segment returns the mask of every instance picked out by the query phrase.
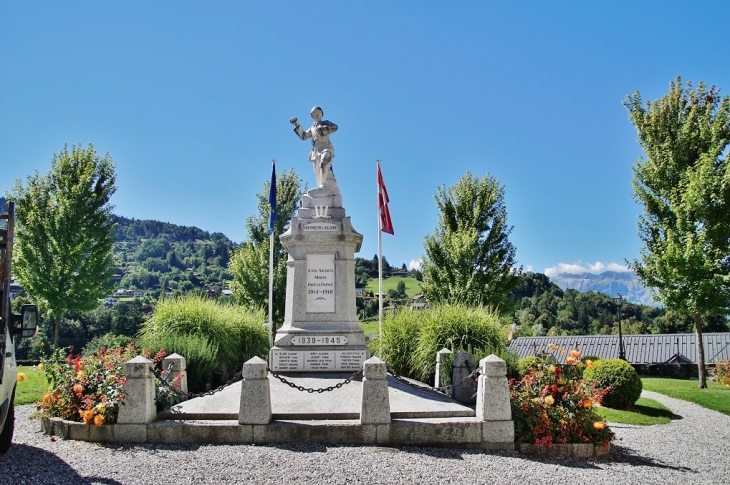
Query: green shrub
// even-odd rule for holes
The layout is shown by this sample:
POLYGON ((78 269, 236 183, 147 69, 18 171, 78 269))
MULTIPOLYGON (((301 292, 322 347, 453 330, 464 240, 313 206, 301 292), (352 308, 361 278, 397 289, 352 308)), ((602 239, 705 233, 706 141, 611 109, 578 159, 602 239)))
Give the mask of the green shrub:
POLYGON ((596 381, 601 388, 605 389, 610 388, 603 398, 602 403, 605 406, 618 409, 624 409, 632 405, 637 401, 641 394, 642 388, 642 382, 636 370, 626 361, 619 359, 605 359, 594 362, 592 368, 585 369, 583 376, 587 381, 596 381))
POLYGON ((116 335, 112 333, 108 333, 101 336, 95 337, 90 341, 86 345, 81 352, 82 357, 90 357, 98 354, 101 347, 105 347, 107 349, 113 349, 121 347, 126 347, 129 343, 133 342, 133 338, 122 335, 116 335))
POLYGON ((727 386, 730 386, 730 360, 716 363, 715 366, 715 378, 716 382, 720 383, 727 386))
POLYGON ((204 338, 213 348, 217 348, 216 360, 224 378, 230 378, 241 369, 244 362, 254 356, 267 357, 268 347, 268 331, 264 324, 265 316, 263 311, 230 304, 219 304, 212 300, 197 295, 189 295, 184 297, 170 298, 158 302, 152 317, 145 322, 140 331, 140 338, 146 342, 157 342, 175 335, 189 335, 204 338))
POLYGON ((518 370, 520 375, 522 376, 526 375, 529 369, 536 366, 538 364, 544 364, 545 360, 537 356, 527 356, 519 360, 518 365, 518 370))
POLYGON ((176 353, 186 358, 186 373, 189 392, 201 392, 205 390, 207 383, 212 383, 214 372, 217 366, 218 347, 203 336, 197 335, 175 334, 167 334, 152 340, 142 339, 141 343, 143 348, 149 348, 153 353, 157 353, 160 349, 164 349, 167 356, 176 353))
MULTIPOLYGON (((427 311, 415 311, 405 308, 399 310, 384 319, 382 341, 375 340, 371 345, 372 352, 385 361, 392 370, 398 374, 429 383, 435 371, 436 353, 443 348, 450 349, 455 354, 462 350, 470 352, 478 359, 493 353, 500 356, 507 356, 505 350, 507 341, 498 315, 493 309, 445 304, 436 306, 427 311)), ((514 357, 509 356, 510 360, 514 363, 514 357)))

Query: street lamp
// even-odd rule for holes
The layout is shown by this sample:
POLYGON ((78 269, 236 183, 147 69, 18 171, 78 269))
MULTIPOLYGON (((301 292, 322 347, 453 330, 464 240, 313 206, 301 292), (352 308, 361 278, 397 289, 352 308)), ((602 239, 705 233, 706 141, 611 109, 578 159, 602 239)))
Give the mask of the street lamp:
POLYGON ((619 339, 619 358, 622 360, 626 360, 624 350, 622 338, 621 313, 621 308, 623 301, 622 296, 618 293, 612 298, 617 307, 618 317, 619 339))

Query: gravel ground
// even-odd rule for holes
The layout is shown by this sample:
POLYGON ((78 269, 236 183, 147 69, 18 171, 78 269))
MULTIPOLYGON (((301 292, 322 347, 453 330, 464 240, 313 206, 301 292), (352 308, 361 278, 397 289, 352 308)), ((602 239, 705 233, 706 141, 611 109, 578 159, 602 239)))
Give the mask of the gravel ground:
POLYGON ((644 395, 667 405, 677 417, 670 424, 647 427, 613 425, 616 436, 610 457, 599 461, 573 460, 550 461, 526 457, 517 453, 410 447, 396 448, 358 446, 290 445, 255 446, 247 445, 101 445, 84 442, 53 440, 40 432, 38 422, 27 420, 33 406, 17 407, 15 443, 7 454, 0 458, 0 484, 101 484, 274 483, 278 485, 292 483, 457 483, 468 484, 509 483, 668 484, 722 484, 730 482, 730 462, 726 449, 730 441, 730 417, 692 404, 644 391, 644 395))

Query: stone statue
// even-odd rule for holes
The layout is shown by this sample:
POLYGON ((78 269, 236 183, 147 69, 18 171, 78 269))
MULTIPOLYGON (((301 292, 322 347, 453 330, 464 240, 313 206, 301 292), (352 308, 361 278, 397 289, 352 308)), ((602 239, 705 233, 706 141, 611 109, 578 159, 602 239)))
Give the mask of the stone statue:
POLYGON ((339 190, 332 167, 332 161, 335 155, 334 148, 329 139, 329 135, 337 131, 338 126, 330 121, 322 120, 323 115, 323 111, 320 107, 316 106, 311 110, 311 116, 314 121, 311 127, 305 131, 298 123, 297 118, 293 118, 289 121, 294 125, 294 131, 301 140, 306 140, 311 138, 312 148, 309 159, 313 164, 313 168, 315 175, 318 188, 326 188, 334 194, 339 194, 339 190))

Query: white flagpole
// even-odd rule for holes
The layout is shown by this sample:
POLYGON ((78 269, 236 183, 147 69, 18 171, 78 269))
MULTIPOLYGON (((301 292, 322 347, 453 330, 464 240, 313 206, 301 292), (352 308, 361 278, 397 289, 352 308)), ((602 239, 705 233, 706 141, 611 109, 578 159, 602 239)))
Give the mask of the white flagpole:
POLYGON ((272 315, 273 311, 273 270, 274 248, 274 232, 270 236, 269 267, 269 292, 268 319, 269 341, 270 347, 273 347, 273 319, 272 315))
MULTIPOLYGON (((376 181, 378 196, 378 274, 378 283, 379 315, 379 351, 382 359, 382 348, 383 326, 383 299, 382 276, 383 272, 382 263, 382 227, 381 202, 380 185, 376 175, 376 181)), ((377 169, 379 174, 380 160, 377 160, 377 169)))
MULTIPOLYGON (((274 231, 271 231, 270 237, 269 266, 268 310, 268 329, 269 343, 270 347, 273 347, 273 272, 274 250, 274 231)), ((272 166, 274 166, 276 160, 272 160, 272 166)), ((270 211, 272 210, 270 205, 270 211)))

